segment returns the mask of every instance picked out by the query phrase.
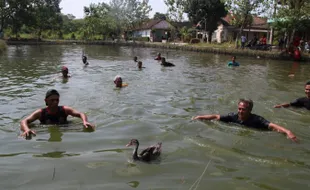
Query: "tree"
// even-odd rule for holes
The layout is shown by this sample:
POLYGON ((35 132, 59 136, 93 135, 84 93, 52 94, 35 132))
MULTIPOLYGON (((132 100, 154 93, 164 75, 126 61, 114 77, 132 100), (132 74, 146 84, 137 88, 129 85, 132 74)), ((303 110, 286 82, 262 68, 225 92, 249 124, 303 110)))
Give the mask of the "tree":
POLYGON ((0 1, 1 5, 1 30, 3 30, 5 25, 6 26, 10 27, 13 33, 17 35, 23 25, 25 25, 30 24, 33 19, 32 16, 31 12, 33 12, 33 8, 32 3, 33 5, 33 0, 23 0, 25 1, 19 0, 2 0, 0 1))
POLYGON ((170 20, 181 22, 183 21, 183 16, 186 5, 189 0, 164 0, 165 3, 168 8, 168 13, 170 20))
POLYGON ((261 14, 260 13, 260 7, 264 7, 262 6, 265 5, 264 0, 224 0, 224 1, 226 5, 230 10, 231 14, 233 14, 235 18, 235 21, 240 28, 239 32, 237 35, 235 45, 237 49, 238 46, 238 40, 240 37, 245 27, 252 24, 252 17, 253 13, 261 14))
POLYGON ((161 13, 157 12, 156 12, 153 17, 153 19, 157 19, 166 20, 166 14, 161 13))
POLYGON ((111 0, 110 2, 111 14, 113 17, 115 21, 116 29, 115 33, 119 34, 123 31, 130 28, 134 28, 135 25, 139 25, 144 20, 148 19, 149 12, 152 10, 148 0, 141 0, 143 1, 137 0, 111 0))
POLYGON ((138 25, 143 21, 149 18, 148 15, 151 10, 152 10, 151 6, 148 5, 149 1, 150 0, 142 0, 142 2, 141 2, 137 0, 125 0, 124 12, 125 14, 125 19, 129 25, 131 27, 132 27, 136 24, 138 24, 138 25))
POLYGON ((189 0, 185 8, 185 12, 189 14, 188 15, 189 19, 195 24, 199 23, 203 25, 206 32, 207 30, 208 32, 208 41, 211 42, 211 38, 212 34, 217 28, 218 27, 218 23, 221 19, 221 18, 226 16, 227 12, 225 8, 224 3, 219 0, 189 0))
POLYGON ((85 19, 85 27, 83 28, 84 32, 84 37, 85 37, 89 38, 94 36, 95 35, 101 35, 105 36, 109 35, 113 32, 115 31, 115 21, 111 14, 110 13, 110 7, 108 4, 104 3, 99 3, 97 4, 92 4, 91 3, 89 7, 84 7, 84 12, 86 16, 85 19))
POLYGON ((279 29, 283 29, 286 33, 290 34, 290 37, 292 41, 296 31, 306 31, 310 26, 310 1, 308 0, 279 0, 279 4, 277 13, 275 16, 275 23, 273 23, 274 26, 279 29))
POLYGON ((34 0, 33 7, 34 8, 33 15, 34 21, 32 25, 35 29, 37 32, 39 39, 41 36, 41 34, 43 30, 57 30, 60 35, 61 31, 62 23, 61 10, 59 6, 61 0, 34 0))

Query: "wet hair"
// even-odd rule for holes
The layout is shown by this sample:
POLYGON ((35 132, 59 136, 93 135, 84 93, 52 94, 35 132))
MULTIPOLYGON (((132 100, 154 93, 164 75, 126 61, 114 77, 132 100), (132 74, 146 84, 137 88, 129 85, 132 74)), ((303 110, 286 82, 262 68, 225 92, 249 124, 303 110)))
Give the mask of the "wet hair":
POLYGON ((137 61, 139 62, 137 63, 142 65, 142 61, 137 61))
POLYGON ((240 103, 244 103, 248 105, 248 108, 251 112, 253 108, 253 101, 250 99, 239 99, 239 101, 238 106, 240 103))
POLYGON ((55 95, 60 96, 57 90, 53 89, 51 89, 47 91, 46 94, 45 98, 47 98, 53 95, 55 95))
POLYGON ((310 85, 310 81, 309 81, 304 85, 310 85))

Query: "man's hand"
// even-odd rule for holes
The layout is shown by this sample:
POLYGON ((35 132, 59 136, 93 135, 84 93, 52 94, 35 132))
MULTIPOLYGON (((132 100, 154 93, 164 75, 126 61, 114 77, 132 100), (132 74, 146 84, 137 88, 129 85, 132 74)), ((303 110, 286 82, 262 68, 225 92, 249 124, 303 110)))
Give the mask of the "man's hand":
POLYGON ((298 140, 296 136, 290 131, 288 131, 287 134, 287 138, 288 138, 295 142, 298 142, 298 140))
POLYGON ((200 116, 195 116, 197 117, 192 117, 192 120, 202 119, 201 118, 200 116))
POLYGON ((95 130, 95 126, 92 124, 88 122, 84 122, 83 124, 86 129, 92 128, 90 129, 95 130))
POLYGON ((275 105, 274 108, 281 108, 283 106, 281 105, 275 105))
POLYGON ((28 129, 29 130, 25 130, 21 135, 23 137, 27 140, 30 140, 32 138, 32 134, 34 136, 36 136, 36 132, 32 130, 28 129))

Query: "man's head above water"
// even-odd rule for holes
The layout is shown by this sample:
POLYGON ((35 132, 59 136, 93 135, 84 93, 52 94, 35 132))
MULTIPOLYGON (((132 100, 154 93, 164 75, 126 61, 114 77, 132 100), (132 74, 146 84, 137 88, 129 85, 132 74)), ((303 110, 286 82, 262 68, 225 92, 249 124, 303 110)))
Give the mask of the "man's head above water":
POLYGON ((117 88, 118 87, 122 87, 122 77, 118 75, 116 77, 115 75, 114 82, 117 88))

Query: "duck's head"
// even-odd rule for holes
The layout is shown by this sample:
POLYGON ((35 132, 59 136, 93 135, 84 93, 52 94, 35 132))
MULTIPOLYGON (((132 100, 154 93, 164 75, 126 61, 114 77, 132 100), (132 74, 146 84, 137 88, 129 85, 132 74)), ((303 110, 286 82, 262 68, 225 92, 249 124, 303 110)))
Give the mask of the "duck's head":
POLYGON ((131 139, 131 141, 125 146, 127 147, 135 145, 139 145, 139 141, 136 139, 131 139))

